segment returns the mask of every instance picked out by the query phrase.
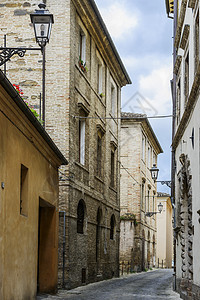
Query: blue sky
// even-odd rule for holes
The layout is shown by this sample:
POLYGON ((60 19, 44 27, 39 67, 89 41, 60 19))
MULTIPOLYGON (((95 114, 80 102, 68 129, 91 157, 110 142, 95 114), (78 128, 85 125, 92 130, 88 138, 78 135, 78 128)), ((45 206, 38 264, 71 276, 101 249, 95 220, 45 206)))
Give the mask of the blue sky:
MULTIPOLYGON (((101 14, 115 44, 125 66, 132 81, 132 85, 122 88, 122 111, 139 112, 143 112, 149 116, 162 115, 170 115, 172 111, 172 105, 170 90, 170 80, 172 76, 172 20, 167 18, 164 0, 95 0, 101 14)), ((171 117, 164 119, 149 119, 152 126, 164 151, 164 154, 160 154, 158 160, 159 176, 158 180, 170 180, 171 138, 171 117)), ((171 193, 168 187, 158 184, 158 191, 171 193)))

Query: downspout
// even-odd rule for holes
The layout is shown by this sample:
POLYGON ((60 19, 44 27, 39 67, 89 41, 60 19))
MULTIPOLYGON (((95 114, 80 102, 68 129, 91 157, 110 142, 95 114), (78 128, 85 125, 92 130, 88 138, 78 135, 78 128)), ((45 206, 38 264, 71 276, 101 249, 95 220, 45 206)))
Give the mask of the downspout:
POLYGON ((63 268, 62 272, 63 270, 62 274, 63 272, 62 277, 62 285, 64 289, 65 287, 65 253, 66 239, 66 235, 65 237, 66 233, 65 227, 66 225, 66 212, 64 211, 59 211, 59 215, 61 212, 63 215, 63 268))
MULTIPOLYGON (((175 38, 176 34, 177 25, 178 5, 178 0, 174 0, 174 9, 173 38, 173 80, 172 93, 173 109, 172 130, 172 143, 174 138, 175 132, 176 111, 176 74, 174 74, 174 67, 176 60, 176 49, 174 43, 175 38)), ((172 147, 172 151, 171 172, 171 198, 173 209, 174 218, 174 222, 173 226, 175 230, 176 222, 175 203, 175 171, 176 167, 175 160, 175 150, 173 146, 172 147)), ((176 289, 176 246, 175 231, 173 233, 174 241, 173 239, 174 255, 174 283, 173 287, 175 291, 176 289)))

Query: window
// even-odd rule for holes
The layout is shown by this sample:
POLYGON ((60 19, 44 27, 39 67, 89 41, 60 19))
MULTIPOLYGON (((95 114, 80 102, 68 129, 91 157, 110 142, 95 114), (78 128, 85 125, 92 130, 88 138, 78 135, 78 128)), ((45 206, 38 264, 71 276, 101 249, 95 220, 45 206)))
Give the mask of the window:
POLYGON ((82 200, 80 200, 77 208, 77 233, 83 234, 84 224, 84 201, 82 200))
POLYGON ((148 213, 150 210, 150 191, 148 189, 147 201, 148 209, 148 213))
POLYGON ((114 235, 115 223, 115 217, 116 216, 112 215, 110 223, 110 239, 113 240, 114 239, 114 235))
POLYGON ((115 187, 115 152, 116 148, 113 146, 112 145, 111 154, 111 184, 110 182, 111 187, 115 187))
POLYGON ((28 168, 27 168, 23 165, 21 165, 20 185, 20 214, 26 216, 28 215, 28 168))
POLYGON ((180 112, 181 96, 181 83, 180 78, 179 78, 177 86, 177 90, 176 105, 176 117, 177 125, 179 124, 180 120, 180 112))
POLYGON ((187 102, 189 94, 189 52, 188 52, 185 59, 185 103, 187 102))
POLYGON ((142 210, 144 206, 144 188, 145 186, 143 181, 141 188, 141 206, 142 210))
POLYGON ((85 119, 80 119, 79 122, 79 162, 83 165, 85 165, 85 126, 86 124, 85 119))
POLYGON ((145 160, 145 138, 146 137, 142 136, 142 158, 144 162, 145 160))
POLYGON ((115 116, 116 104, 115 88, 112 84, 111 87, 111 111, 113 118, 115 116))
POLYGON ((98 130, 97 139, 97 174, 100 178, 102 175, 102 136, 103 134, 101 130, 98 130))
POLYGON ((80 60, 84 61, 82 62, 85 63, 86 61, 86 37, 82 29, 80 29, 79 40, 79 56, 80 60))
POLYGON ((157 166, 157 161, 155 152, 153 150, 153 164, 156 164, 157 166))
POLYGON ((195 21, 195 34, 194 49, 195 47, 194 51, 195 67, 195 73, 196 73, 199 61, 199 13, 198 11, 195 21))
MULTIPOLYGON (((153 194, 153 210, 152 210, 154 213, 155 209, 155 191, 153 194)), ((155 213, 153 216, 154 220, 155 218, 155 213)))
POLYGON ((150 146, 148 146, 148 168, 151 168, 151 153, 152 151, 150 146))
POLYGON ((103 92, 103 68, 101 64, 98 64, 98 87, 97 87, 98 89, 98 93, 100 96, 103 92))

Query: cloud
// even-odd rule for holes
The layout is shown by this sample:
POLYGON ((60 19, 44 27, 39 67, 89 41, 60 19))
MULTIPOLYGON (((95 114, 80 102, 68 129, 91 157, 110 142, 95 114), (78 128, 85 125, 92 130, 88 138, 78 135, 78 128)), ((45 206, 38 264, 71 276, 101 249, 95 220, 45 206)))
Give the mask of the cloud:
POLYGON ((108 30, 114 40, 125 38, 124 37, 131 33, 132 35, 133 31, 132 30, 137 27, 138 23, 138 15, 135 13, 129 11, 128 8, 121 3, 117 2, 115 2, 106 7, 102 7, 101 9, 101 13, 104 21, 108 29, 108 30))
POLYGON ((152 72, 148 75, 141 75, 139 79, 139 90, 151 103, 157 110, 159 115, 162 114, 167 114, 167 115, 171 114, 171 95, 170 82, 172 75, 172 69, 171 64, 168 63, 167 65, 162 65, 158 68, 152 70, 152 72))

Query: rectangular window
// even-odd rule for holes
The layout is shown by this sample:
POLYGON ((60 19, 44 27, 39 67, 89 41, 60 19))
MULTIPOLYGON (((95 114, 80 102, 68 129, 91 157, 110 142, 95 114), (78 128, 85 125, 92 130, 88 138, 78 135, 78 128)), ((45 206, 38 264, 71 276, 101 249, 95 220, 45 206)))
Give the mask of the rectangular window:
POLYGON ((98 94, 102 94, 103 92, 103 70, 102 65, 98 64, 98 94))
POLYGON ((151 168, 151 148, 152 147, 148 146, 148 168, 151 168))
POLYGON ((145 138, 146 137, 142 136, 142 158, 144 162, 145 160, 145 138))
POLYGON ((102 136, 101 131, 98 132, 97 141, 97 174, 100 178, 102 175, 102 136))
POLYGON ((141 209, 143 209, 144 205, 144 183, 142 183, 141 192, 141 209))
MULTIPOLYGON (((153 207, 152 211, 155 212, 155 192, 153 195, 153 207)), ((155 218, 155 213, 153 216, 154 220, 155 218)))
POLYGON ((111 186, 114 187, 115 185, 115 152, 112 148, 111 153, 111 186))
POLYGON ((177 125, 179 124, 180 120, 180 112, 181 96, 181 83, 179 78, 178 82, 177 87, 176 107, 176 117, 177 125))
POLYGON ((86 124, 85 120, 81 119, 83 120, 79 120, 79 162, 83 165, 85 165, 85 122, 86 124))
POLYGON ((28 168, 27 168, 23 165, 21 165, 20 183, 20 214, 26 216, 28 216, 28 168))
POLYGON ((189 94, 189 52, 188 52, 186 57, 185 60, 185 103, 187 102, 189 94))
POLYGON ((115 116, 116 106, 116 94, 115 96, 116 93, 115 88, 112 84, 111 89, 111 111, 113 118, 115 116))
POLYGON ((147 203, 148 208, 148 212, 150 212, 150 191, 148 190, 147 203))
POLYGON ((79 42, 79 56, 80 60, 82 60, 84 64, 86 61, 86 37, 83 31, 81 30, 83 29, 80 29, 79 42))
POLYGON ((195 57, 194 55, 195 63, 195 73, 196 73, 199 61, 199 13, 198 11, 195 21, 195 34, 194 49, 195 47, 194 51, 195 49, 194 53, 195 57))

